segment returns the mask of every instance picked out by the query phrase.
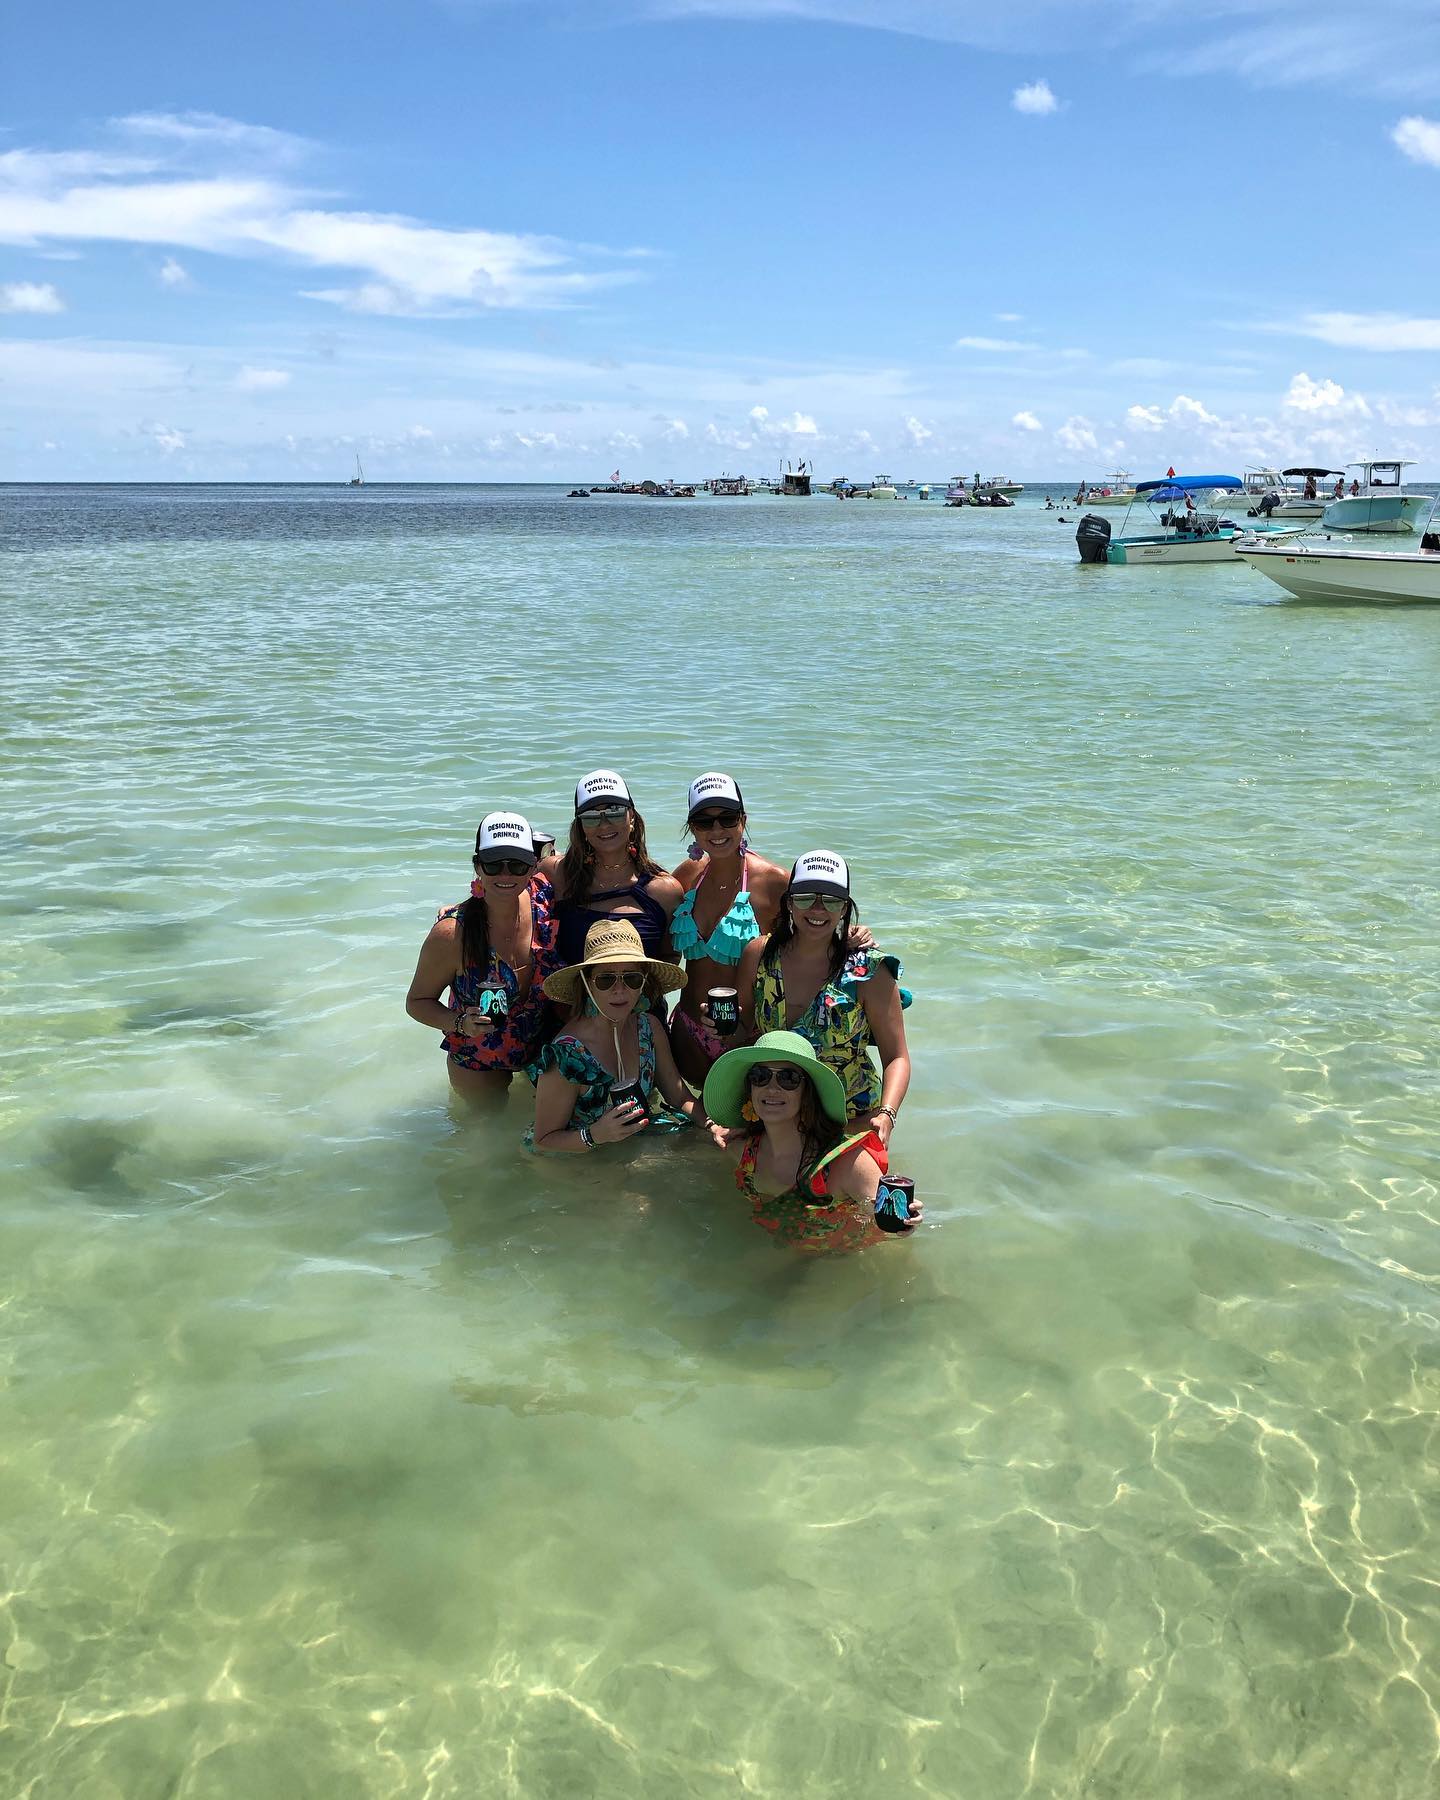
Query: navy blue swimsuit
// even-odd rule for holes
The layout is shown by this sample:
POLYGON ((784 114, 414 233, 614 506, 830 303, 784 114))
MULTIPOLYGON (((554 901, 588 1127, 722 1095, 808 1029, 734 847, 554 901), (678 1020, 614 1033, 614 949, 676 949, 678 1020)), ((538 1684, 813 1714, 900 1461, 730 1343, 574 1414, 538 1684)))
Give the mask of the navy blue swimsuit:
POLYGON ((626 921, 638 931, 647 957, 664 960, 664 946, 670 923, 666 909, 646 891, 655 877, 648 877, 635 884, 597 892, 584 901, 560 901, 558 907, 559 926, 557 948, 562 964, 572 965, 584 959, 584 938, 591 926, 600 920, 626 921), (625 902, 632 910, 608 906, 605 902, 625 902))

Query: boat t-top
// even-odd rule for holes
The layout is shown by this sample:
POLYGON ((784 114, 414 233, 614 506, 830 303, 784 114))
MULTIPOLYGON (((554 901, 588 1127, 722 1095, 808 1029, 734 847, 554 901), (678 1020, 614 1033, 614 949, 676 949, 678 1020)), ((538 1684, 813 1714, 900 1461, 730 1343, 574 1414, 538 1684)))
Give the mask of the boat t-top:
POLYGON ((900 497, 891 477, 882 474, 875 476, 869 487, 863 491, 866 498, 873 500, 896 500, 900 497))
POLYGON ((945 494, 945 502, 947 506, 963 507, 969 504, 969 492, 964 475, 957 475, 952 477, 945 494))
POLYGON ((1013 482, 1008 475, 994 475, 982 482, 978 470, 974 476, 973 499, 985 504, 995 495, 1012 500, 1024 492, 1023 484, 1013 482))
POLYGON ((1398 459, 1376 459, 1346 465, 1359 471, 1344 498, 1332 498, 1323 510, 1322 521, 1326 531, 1390 533, 1413 532, 1430 507, 1430 496, 1405 493, 1402 479, 1404 467, 1413 466, 1410 461, 1398 459))
POLYGON ((1233 560, 1240 528, 1215 512, 1196 507, 1196 496, 1242 493, 1241 478, 1231 475, 1169 476, 1137 484, 1134 502, 1146 504, 1159 531, 1129 533, 1130 512, 1121 523, 1121 535, 1112 539, 1110 522, 1098 514, 1086 514, 1077 530, 1076 539, 1081 562, 1125 565, 1139 563, 1191 563, 1233 560))

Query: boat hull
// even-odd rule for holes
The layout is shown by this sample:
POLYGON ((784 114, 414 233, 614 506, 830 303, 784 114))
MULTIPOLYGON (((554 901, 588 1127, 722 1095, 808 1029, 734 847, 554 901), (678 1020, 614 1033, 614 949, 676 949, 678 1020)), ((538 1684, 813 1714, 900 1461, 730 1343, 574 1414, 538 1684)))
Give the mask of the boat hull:
POLYGON ((1235 551, 1236 531, 1224 531, 1195 537, 1175 536, 1143 536, 1111 540, 1107 550, 1106 562, 1119 565, 1142 564, 1183 564, 1233 561, 1235 551))
POLYGON ((1357 551, 1327 546, 1247 546, 1237 552, 1249 565, 1300 600, 1377 604, 1440 603, 1440 555, 1422 552, 1357 551))
POLYGON ((1323 516, 1327 503, 1322 500, 1291 499, 1283 501, 1272 509, 1270 516, 1275 519, 1296 518, 1311 519, 1323 516))
POLYGON ((1322 522, 1326 530, 1393 534, 1414 532, 1431 506, 1431 497, 1424 495, 1392 495, 1354 496, 1332 501, 1323 508, 1322 522))
POLYGON ((1087 494, 1082 501, 1072 501, 1071 504, 1082 504, 1087 508, 1126 508, 1135 500, 1136 496, 1132 489, 1129 493, 1095 494, 1087 494))

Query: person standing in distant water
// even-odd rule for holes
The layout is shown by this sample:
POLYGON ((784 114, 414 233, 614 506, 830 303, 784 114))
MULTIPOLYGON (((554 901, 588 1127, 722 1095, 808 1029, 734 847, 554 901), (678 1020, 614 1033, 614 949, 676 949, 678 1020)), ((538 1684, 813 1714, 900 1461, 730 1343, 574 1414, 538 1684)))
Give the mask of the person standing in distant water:
POLYGON ((911 998, 899 985, 900 963, 871 949, 850 950, 849 933, 855 915, 846 860, 830 851, 813 851, 795 863, 772 935, 748 943, 741 959, 738 983, 743 1022, 751 1033, 793 1029, 806 1039, 845 1085, 848 1117, 873 1129, 882 1147, 887 1146, 909 1083, 910 1062, 902 1011, 911 998), (878 1073, 867 1052, 874 1045, 882 1067, 878 1073))
POLYGON ((673 953, 685 961, 686 985, 671 1022, 672 1044, 681 1075, 698 1085, 728 1044, 715 1031, 705 1011, 707 991, 714 986, 735 986, 741 954, 749 941, 773 929, 788 877, 782 868, 748 851, 746 810, 738 785, 728 773, 712 772, 698 776, 689 788, 687 825, 694 838, 690 856, 673 871, 684 893, 670 920, 673 953))
POLYGON ((655 862, 647 850, 644 822, 621 775, 601 768, 586 775, 576 787, 575 811, 564 856, 545 858, 540 869, 555 886, 559 925, 557 945, 561 964, 577 964, 584 953, 586 933, 598 919, 625 919, 637 930, 648 957, 668 961, 670 920, 681 897, 681 885, 655 862))
POLYGON ((531 827, 519 814, 496 812, 485 816, 477 832, 470 898, 442 910, 423 945, 405 1003, 408 1015, 442 1034, 452 1090, 470 1099, 503 1097, 515 1072, 525 1066, 544 1034, 543 980, 559 967, 554 891, 549 880, 537 872, 531 827), (440 997, 449 989, 449 1005, 440 997))

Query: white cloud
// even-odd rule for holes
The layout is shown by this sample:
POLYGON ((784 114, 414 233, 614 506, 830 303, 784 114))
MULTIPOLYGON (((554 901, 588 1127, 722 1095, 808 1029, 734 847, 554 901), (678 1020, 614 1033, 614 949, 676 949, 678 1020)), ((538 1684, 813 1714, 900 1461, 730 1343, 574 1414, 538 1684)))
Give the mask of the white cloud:
POLYGON ((632 434, 616 430, 608 440, 608 447, 614 450, 638 454, 642 448, 641 441, 632 434))
POLYGON ((1142 406, 1137 404, 1129 407, 1126 414, 1126 422, 1133 430, 1152 431, 1162 429, 1165 423, 1165 417, 1158 407, 1150 406, 1142 406))
POLYGON ((1023 410, 1013 415, 1011 424, 1028 432, 1039 431, 1043 429, 1041 422, 1035 414, 1028 410, 1023 410))
MULTIPOLYGON (((1320 312, 1304 315, 1297 329, 1301 335, 1312 337, 1334 346, 1382 351, 1440 351, 1440 318, 1407 316, 1388 313, 1362 314, 1342 312, 1320 312)), ((1282 325, 1265 328, 1283 332, 1292 328, 1282 325)))
POLYGON ((763 425, 769 418, 768 408, 762 405, 757 405, 751 408, 749 416, 756 425, 763 425))
POLYGON ((14 282, 0 286, 0 313, 57 314, 65 310, 64 301, 55 287, 47 283, 14 282))
POLYGON ((141 434, 151 439, 167 456, 187 447, 187 438, 183 431, 157 421, 140 427, 141 434))
POLYGON ((1013 323, 1022 321, 1023 315, 1017 312, 998 312, 993 315, 997 322, 1006 323, 1013 323))
POLYGON ((112 120, 113 126, 127 134, 161 140, 177 145, 258 154, 270 160, 291 161, 308 154, 313 147, 308 140, 282 130, 250 124, 203 111, 189 111, 182 113, 136 113, 112 120))
POLYGON ((275 369, 246 366, 242 368, 236 376, 234 385, 242 392, 266 392, 280 389, 290 384, 291 376, 289 372, 275 369))
POLYGON ((191 279, 186 269, 173 257, 167 257, 158 272, 158 278, 163 285, 174 288, 185 287, 191 285, 191 279))
POLYGON ((1098 440, 1093 426, 1087 418, 1073 414, 1054 434, 1055 441, 1060 448, 1077 454, 1098 449, 1098 440))
POLYGON ((1042 116, 1054 113, 1060 104, 1045 79, 1017 87, 1012 96, 1012 108, 1023 114, 1042 116))
POLYGON ((1283 400, 1283 406, 1294 411, 1310 413, 1327 413, 1368 417, 1371 410, 1364 397, 1358 394, 1348 394, 1341 385, 1330 379, 1315 381, 1303 370, 1295 375, 1283 400))
POLYGON ((917 449, 922 448, 934 435, 933 431, 928 428, 917 418, 913 416, 907 416, 904 422, 904 428, 912 446, 917 449))
POLYGON ((1440 125, 1420 116, 1407 116, 1399 121, 1390 133, 1391 139, 1404 155, 1417 163, 1440 168, 1440 125))
POLYGON ((990 353, 999 353, 1023 351, 1034 347, 1021 341, 983 336, 963 336, 954 341, 953 349, 967 349, 990 353))
MULTIPOLYGON (((634 271, 578 268, 581 249, 538 236, 473 228, 438 227, 404 216, 320 208, 281 180, 233 169, 191 175, 171 166, 85 152, 42 153, 19 151, 0 155, 0 242, 36 248, 85 241, 127 242, 247 257, 280 255, 308 267, 355 271, 360 281, 315 289, 308 295, 357 312, 448 316, 492 309, 556 307, 634 276, 634 271)), ((206 115, 135 115, 127 125, 188 149, 200 143, 211 153, 272 145, 273 133, 206 115)))
POLYGON ((1208 411, 1201 403, 1183 394, 1176 396, 1169 409, 1169 418, 1176 423, 1189 423, 1207 425, 1217 425, 1221 422, 1216 415, 1208 411))
POLYGON ((813 437, 818 436, 818 427, 814 418, 797 410, 789 418, 778 421, 778 430, 794 436, 804 436, 813 437))
POLYGON ((665 439, 672 442, 680 442, 688 439, 690 435, 689 427, 685 420, 676 417, 669 422, 662 434, 665 439))

